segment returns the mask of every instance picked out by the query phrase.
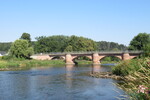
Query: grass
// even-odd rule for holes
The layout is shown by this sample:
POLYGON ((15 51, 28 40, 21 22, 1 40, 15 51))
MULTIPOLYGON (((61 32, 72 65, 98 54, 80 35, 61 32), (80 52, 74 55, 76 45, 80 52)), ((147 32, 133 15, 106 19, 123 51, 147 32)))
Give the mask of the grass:
POLYGON ((42 66, 55 65, 59 65, 57 64, 62 65, 66 63, 62 60, 41 60, 43 61, 39 60, 16 60, 12 59, 14 60, 0 60, 0 69, 2 70, 6 70, 10 68, 12 69, 13 68, 20 68, 27 67, 42 66))
POLYGON ((124 80, 124 82, 117 85, 119 86, 126 91, 129 95, 131 100, 150 100, 150 58, 142 58, 140 59, 135 59, 127 61, 125 61, 119 64, 118 66, 114 67, 113 72, 114 74, 118 75, 123 76, 124 80), (144 88, 141 88, 142 87, 144 88))
POLYGON ((115 64, 121 62, 119 61, 101 61, 101 64, 115 64))
POLYGON ((76 61, 78 65, 87 64, 92 64, 93 62, 92 61, 84 60, 76 60, 75 63, 76 61))

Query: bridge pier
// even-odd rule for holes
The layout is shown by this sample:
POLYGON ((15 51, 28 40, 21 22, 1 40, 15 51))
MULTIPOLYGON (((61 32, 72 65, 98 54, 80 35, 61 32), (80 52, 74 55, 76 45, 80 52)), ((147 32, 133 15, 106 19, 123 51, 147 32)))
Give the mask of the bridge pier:
POLYGON ((100 64, 99 58, 99 54, 98 53, 94 53, 93 56, 93 64, 100 64))
POLYGON ((76 64, 71 60, 73 59, 71 55, 72 54, 66 54, 65 57, 66 55, 65 59, 66 57, 66 64, 76 64))
POLYGON ((130 56, 129 53, 123 53, 122 58, 122 60, 128 60, 132 58, 130 56))

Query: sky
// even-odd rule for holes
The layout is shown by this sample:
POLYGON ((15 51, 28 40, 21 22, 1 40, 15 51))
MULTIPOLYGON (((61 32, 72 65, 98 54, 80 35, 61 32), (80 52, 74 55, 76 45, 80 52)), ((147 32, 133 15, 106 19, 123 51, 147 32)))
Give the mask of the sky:
POLYGON ((35 38, 41 36, 64 35, 70 36, 73 35, 86 37, 92 39, 96 41, 103 41, 116 42, 120 44, 129 45, 130 41, 139 33, 144 33, 142 32, 150 33, 150 24, 149 26, 150 20, 150 0, 0 0, 0 42, 12 42, 21 37, 22 33, 26 32, 30 34, 33 41, 35 41, 35 38))

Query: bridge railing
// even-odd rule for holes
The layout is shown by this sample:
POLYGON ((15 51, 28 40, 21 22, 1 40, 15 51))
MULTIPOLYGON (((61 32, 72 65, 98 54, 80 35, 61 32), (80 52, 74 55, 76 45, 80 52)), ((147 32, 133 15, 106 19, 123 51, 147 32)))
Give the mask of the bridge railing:
POLYGON ((111 53, 115 54, 114 53, 118 54, 116 53, 120 54, 121 53, 141 53, 144 51, 74 51, 72 52, 53 52, 45 53, 33 54, 36 55, 59 55, 72 54, 89 54, 96 53, 103 54, 107 53, 107 54, 111 53))

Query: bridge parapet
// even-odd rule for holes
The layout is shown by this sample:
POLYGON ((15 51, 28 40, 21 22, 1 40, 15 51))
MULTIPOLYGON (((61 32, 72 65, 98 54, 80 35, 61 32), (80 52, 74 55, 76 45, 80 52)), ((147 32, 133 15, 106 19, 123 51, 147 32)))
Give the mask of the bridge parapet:
POLYGON ((133 59, 133 58, 138 56, 143 52, 141 51, 91 51, 89 52, 58 52, 44 53, 44 54, 42 53, 31 56, 33 59, 42 60, 47 60, 45 59, 49 60, 53 59, 55 57, 63 57, 65 60, 67 65, 68 64, 74 64, 74 61, 73 60, 78 57, 83 56, 85 56, 92 59, 94 65, 95 64, 100 64, 100 60, 105 57, 110 56, 114 56, 120 58, 122 60, 126 60, 133 59))
POLYGON ((68 54, 92 54, 96 53, 101 54, 120 54, 127 53, 131 54, 129 53, 136 54, 140 54, 144 52, 142 51, 90 51, 84 52, 86 51, 81 51, 77 52, 76 51, 72 52, 53 52, 47 53, 33 54, 36 55, 53 55, 57 56, 58 54, 58 56, 63 55, 61 56, 68 54))

